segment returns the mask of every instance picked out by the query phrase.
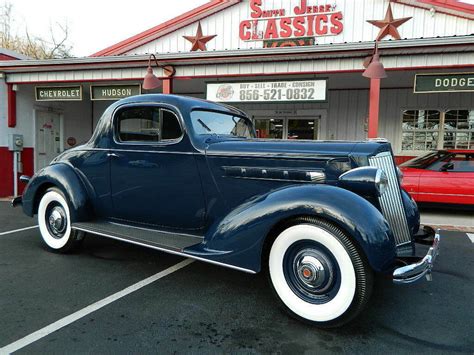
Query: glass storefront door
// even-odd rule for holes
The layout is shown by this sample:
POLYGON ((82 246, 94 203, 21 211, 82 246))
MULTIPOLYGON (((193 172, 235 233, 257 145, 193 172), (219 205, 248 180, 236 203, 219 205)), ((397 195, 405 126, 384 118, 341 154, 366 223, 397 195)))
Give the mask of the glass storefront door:
POLYGON ((317 140, 318 138, 319 119, 287 119, 287 139, 296 139, 317 140))
POLYGON ((255 128, 257 133, 257 137, 262 138, 282 139, 283 137, 284 119, 255 119, 255 128))
POLYGON ((315 118, 306 117, 290 118, 254 118, 255 126, 258 138, 287 139, 298 139, 315 140, 319 139, 319 126, 320 118, 319 116, 315 118))

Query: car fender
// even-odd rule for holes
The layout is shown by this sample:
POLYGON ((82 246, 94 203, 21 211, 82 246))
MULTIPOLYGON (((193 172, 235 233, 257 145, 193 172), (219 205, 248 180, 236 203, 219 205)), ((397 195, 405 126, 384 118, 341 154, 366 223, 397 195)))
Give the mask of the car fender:
POLYGON ((46 189, 53 186, 59 188, 64 194, 70 205, 71 218, 73 222, 84 221, 91 218, 92 210, 90 203, 93 190, 87 183, 87 181, 80 171, 76 169, 71 165, 62 162, 50 165, 39 171, 29 182, 23 194, 22 201, 23 210, 25 214, 32 217, 37 211, 38 204, 40 195, 44 193, 46 189))
POLYGON ((325 219, 337 225, 356 241, 365 254, 370 265, 377 272, 385 272, 391 267, 395 257, 396 248, 394 239, 387 222, 379 211, 371 203, 354 193, 344 189, 328 185, 294 185, 276 190, 242 204, 210 228, 206 235, 203 243, 186 249, 185 252, 195 256, 203 257, 258 273, 261 268, 262 252, 265 240, 275 226, 282 221, 302 216, 313 216, 325 219))

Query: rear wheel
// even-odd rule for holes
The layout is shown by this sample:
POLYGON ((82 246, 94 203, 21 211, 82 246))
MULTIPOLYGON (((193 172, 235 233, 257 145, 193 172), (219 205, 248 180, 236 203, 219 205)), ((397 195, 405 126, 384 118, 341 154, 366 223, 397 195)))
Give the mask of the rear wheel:
POLYGON ((358 250, 352 241, 337 227, 323 220, 315 218, 300 218, 280 233, 274 241, 270 249, 268 263, 269 279, 274 291, 286 310, 293 316, 320 327, 335 327, 340 326, 350 321, 360 313, 369 299, 373 282, 373 273, 365 258, 358 250))
POLYGON ((58 188, 49 188, 41 198, 38 209, 38 223, 43 241, 50 250, 60 253, 65 253, 73 251, 79 247, 84 237, 84 232, 73 230, 71 228, 71 222, 69 205, 63 193, 58 188))

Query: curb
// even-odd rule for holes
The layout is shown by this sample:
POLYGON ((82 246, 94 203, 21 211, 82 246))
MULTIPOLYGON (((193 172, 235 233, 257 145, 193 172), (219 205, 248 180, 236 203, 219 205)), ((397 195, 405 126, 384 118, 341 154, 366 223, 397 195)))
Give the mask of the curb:
POLYGON ((474 232, 474 226, 460 226, 446 225, 428 224, 424 224, 436 229, 440 228, 439 229, 447 231, 451 231, 468 232, 474 232))

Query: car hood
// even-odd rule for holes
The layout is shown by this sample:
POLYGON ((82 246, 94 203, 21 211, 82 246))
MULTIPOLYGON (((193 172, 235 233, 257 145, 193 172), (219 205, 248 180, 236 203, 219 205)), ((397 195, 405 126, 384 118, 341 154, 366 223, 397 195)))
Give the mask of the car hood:
POLYGON ((252 139, 240 139, 220 140, 217 139, 207 142, 206 154, 211 155, 225 155, 248 156, 276 157, 309 158, 332 156, 347 156, 357 144, 357 142, 313 141, 293 140, 252 139))
POLYGON ((207 140, 205 150, 207 155, 238 156, 249 156, 273 158, 294 158, 317 159, 333 157, 346 157, 352 154, 369 155, 374 155, 382 151, 390 151, 390 143, 370 142, 344 141, 325 141, 303 140, 252 139, 221 139, 217 138, 212 138, 207 140))

